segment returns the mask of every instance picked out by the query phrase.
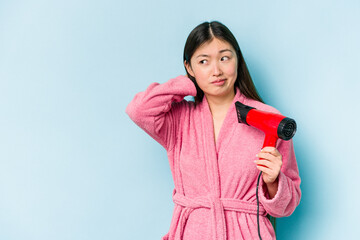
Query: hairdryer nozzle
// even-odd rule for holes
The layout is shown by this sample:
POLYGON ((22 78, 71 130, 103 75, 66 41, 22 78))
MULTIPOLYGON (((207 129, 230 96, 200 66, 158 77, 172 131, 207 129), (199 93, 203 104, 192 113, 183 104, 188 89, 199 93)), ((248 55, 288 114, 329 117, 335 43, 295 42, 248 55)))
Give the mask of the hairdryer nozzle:
POLYGON ((277 131, 279 138, 283 139, 284 140, 289 140, 295 135, 297 126, 295 120, 287 117, 283 119, 279 124, 277 131))
POLYGON ((248 125, 250 125, 246 122, 246 118, 248 113, 251 109, 255 109, 254 108, 243 104, 241 102, 237 101, 235 104, 236 106, 238 121, 240 123, 244 123, 248 125))

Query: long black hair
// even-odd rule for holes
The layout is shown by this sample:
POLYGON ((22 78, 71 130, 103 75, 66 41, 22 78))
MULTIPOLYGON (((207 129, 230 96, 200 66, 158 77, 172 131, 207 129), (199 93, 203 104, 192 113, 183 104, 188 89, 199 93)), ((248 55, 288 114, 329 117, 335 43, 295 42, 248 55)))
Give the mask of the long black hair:
MULTIPOLYGON (((228 42, 234 49, 236 53, 238 61, 237 78, 234 85, 234 92, 236 91, 236 87, 239 87, 241 93, 248 98, 263 102, 256 89, 250 75, 239 46, 237 40, 231 32, 226 26, 216 20, 211 22, 204 22, 193 29, 187 38, 184 50, 183 60, 187 62, 191 67, 191 58, 198 47, 205 43, 210 41, 215 38, 228 42)), ((195 102, 196 104, 202 101, 204 93, 199 87, 194 77, 190 75, 185 67, 188 77, 193 81, 195 85, 197 90, 197 94, 195 97, 195 102)))

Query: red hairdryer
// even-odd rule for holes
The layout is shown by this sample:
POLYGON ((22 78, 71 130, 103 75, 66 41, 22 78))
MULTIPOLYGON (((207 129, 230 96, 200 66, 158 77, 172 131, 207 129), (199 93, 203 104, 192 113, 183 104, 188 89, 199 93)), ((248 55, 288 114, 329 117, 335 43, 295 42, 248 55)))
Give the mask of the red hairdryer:
POLYGON ((263 148, 267 146, 275 147, 277 142, 278 138, 285 140, 289 140, 295 135, 296 129, 296 123, 293 119, 277 114, 264 111, 258 110, 254 108, 243 104, 238 101, 235 104, 239 123, 244 123, 252 126, 263 131, 265 134, 265 139, 263 144, 263 148))
MULTIPOLYGON (((278 138, 285 140, 289 140, 295 135, 296 129, 296 124, 295 120, 286 117, 279 114, 272 113, 255 109, 255 108, 245 105, 238 101, 234 104, 236 105, 237 115, 239 123, 244 123, 252 126, 263 131, 265 133, 265 137, 263 145, 263 148, 267 146, 275 147, 277 142, 278 138)), ((261 170, 257 180, 256 192, 257 206, 257 222, 259 239, 262 240, 260 232, 259 215, 259 200, 258 193, 259 183, 262 173, 261 170)), ((271 221, 275 222, 275 218, 271 221)), ((258 165, 261 166, 266 166, 262 165, 258 165)))

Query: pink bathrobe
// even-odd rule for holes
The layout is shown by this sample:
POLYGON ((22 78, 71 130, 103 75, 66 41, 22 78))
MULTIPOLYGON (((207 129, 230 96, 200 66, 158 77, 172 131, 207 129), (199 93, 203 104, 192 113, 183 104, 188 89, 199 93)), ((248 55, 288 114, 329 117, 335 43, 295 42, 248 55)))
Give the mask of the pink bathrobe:
MULTIPOLYGON (((215 142, 212 115, 206 98, 195 108, 194 102, 183 100, 186 95, 196 96, 196 89, 192 81, 184 76, 179 76, 162 84, 153 83, 144 91, 138 93, 126 108, 126 112, 134 122, 158 142, 166 149, 175 187, 173 193, 174 209, 169 231, 161 240, 225 240, 258 239, 256 209, 256 185, 259 172, 254 162, 257 153, 261 150, 264 138, 263 132, 250 126, 238 122, 235 106, 235 102, 238 101, 261 110, 279 113, 276 109, 257 101, 246 98, 238 89, 220 130, 216 145, 215 142)), ((259 189, 261 235, 263 239, 275 239, 274 229, 265 214, 277 217, 290 216, 298 205, 301 197, 300 178, 294 152, 292 140, 288 141, 278 140, 277 147, 283 158, 283 164, 279 176, 278 190, 274 198, 269 199, 265 184, 261 178, 259 189)))

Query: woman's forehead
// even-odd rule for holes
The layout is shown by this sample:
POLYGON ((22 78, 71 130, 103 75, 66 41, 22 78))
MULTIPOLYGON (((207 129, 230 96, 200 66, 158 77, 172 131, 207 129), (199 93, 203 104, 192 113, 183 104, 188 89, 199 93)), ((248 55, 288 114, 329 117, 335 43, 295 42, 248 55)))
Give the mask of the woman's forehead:
POLYGON ((231 45, 231 44, 226 41, 218 39, 219 38, 213 38, 213 39, 204 43, 198 47, 194 53, 195 58, 196 57, 199 55, 211 55, 218 54, 223 52, 230 51, 234 52, 234 48, 231 45))

